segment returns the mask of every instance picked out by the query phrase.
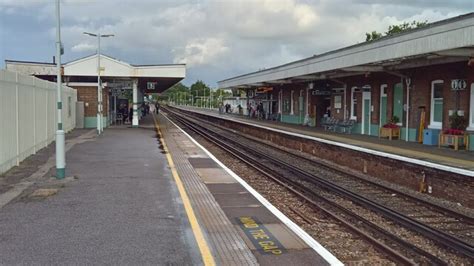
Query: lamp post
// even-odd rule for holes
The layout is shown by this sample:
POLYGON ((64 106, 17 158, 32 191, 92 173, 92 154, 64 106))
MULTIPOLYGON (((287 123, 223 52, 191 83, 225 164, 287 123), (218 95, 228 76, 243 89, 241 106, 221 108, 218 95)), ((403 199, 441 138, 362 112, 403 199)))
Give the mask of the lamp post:
POLYGON ((62 87, 61 72, 61 56, 63 52, 60 33, 60 4, 59 0, 56 0, 56 53, 57 63, 56 67, 57 73, 57 94, 56 92, 57 100, 57 120, 56 143, 56 178, 61 179, 65 178, 65 168, 66 164, 65 159, 65 133, 63 129, 62 122, 62 100, 61 91, 62 87))
POLYGON ((98 78, 97 83, 98 102, 97 115, 97 134, 99 135, 103 132, 102 115, 103 108, 102 101, 102 88, 100 76, 100 70, 101 72, 100 65, 100 38, 103 37, 112 37, 115 35, 113 34, 103 34, 97 33, 97 34, 86 32, 82 33, 90 36, 97 37, 98 42, 97 55, 98 53, 97 74, 98 78))

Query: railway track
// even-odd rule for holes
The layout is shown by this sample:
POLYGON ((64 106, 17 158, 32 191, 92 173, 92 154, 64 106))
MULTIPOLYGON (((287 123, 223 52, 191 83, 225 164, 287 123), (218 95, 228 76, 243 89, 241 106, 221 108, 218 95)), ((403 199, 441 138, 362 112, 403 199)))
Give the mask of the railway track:
POLYGON ((337 203, 336 197, 341 196, 382 215, 398 223, 471 259, 473 258, 472 238, 459 238, 459 232, 473 232, 473 218, 422 201, 409 195, 403 195, 398 191, 383 186, 351 175, 338 170, 332 169, 326 165, 320 164, 315 168, 319 170, 309 170, 302 165, 315 162, 280 149, 279 153, 285 153, 284 160, 272 152, 266 152, 261 146, 268 146, 274 149, 276 148, 267 144, 257 143, 240 134, 236 139, 234 131, 231 137, 227 136, 231 133, 226 129, 219 128, 202 119, 196 120, 185 118, 175 111, 168 110, 169 114, 187 128, 198 134, 227 151, 300 196, 319 208, 339 222, 347 226, 364 224, 364 231, 352 226, 351 230, 355 231, 386 253, 395 260, 406 264, 417 263, 444 264, 442 260, 378 226, 343 206, 337 203), (321 172, 321 168, 325 168, 326 173, 321 172), (321 206, 322 201, 327 207, 321 206), (255 143, 249 145, 250 140, 255 143), (332 195, 324 191, 331 191, 332 195), (434 224, 438 226, 429 226, 434 224))

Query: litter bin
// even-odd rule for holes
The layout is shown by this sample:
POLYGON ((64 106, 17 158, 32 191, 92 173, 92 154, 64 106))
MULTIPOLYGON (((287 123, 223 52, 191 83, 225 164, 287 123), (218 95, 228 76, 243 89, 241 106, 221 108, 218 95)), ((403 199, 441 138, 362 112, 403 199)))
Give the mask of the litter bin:
POLYGON ((423 132, 423 144, 426 145, 438 145, 438 140, 440 132, 440 130, 438 129, 424 129, 423 132))

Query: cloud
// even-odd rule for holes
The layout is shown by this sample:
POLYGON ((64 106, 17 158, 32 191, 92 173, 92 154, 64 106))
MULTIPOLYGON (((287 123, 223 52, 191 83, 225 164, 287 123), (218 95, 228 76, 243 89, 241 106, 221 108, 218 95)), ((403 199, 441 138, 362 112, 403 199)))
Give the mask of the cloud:
POLYGON ((184 63, 191 67, 208 64, 213 62, 229 50, 229 48, 224 44, 224 40, 215 38, 209 38, 207 39, 194 39, 189 41, 182 50, 175 53, 177 54, 174 59, 174 63, 184 63))
MULTIPOLYGON (((421 20, 436 21, 474 10, 474 2, 470 0, 401 0, 388 3, 384 0, 178 0, 171 1, 140 0, 67 0, 62 2, 62 35, 66 50, 65 59, 71 60, 90 54, 96 49, 96 40, 82 34, 83 31, 107 33, 113 33, 116 37, 104 39, 101 43, 101 49, 107 54, 133 64, 186 63, 188 68, 187 85, 201 78, 215 87, 216 81, 318 54, 364 41, 366 32, 374 30, 384 32, 389 25, 406 21, 421 20)), ((15 42, 11 39, 3 45, 1 53, 10 58, 14 50, 31 50, 33 43, 40 43, 54 47, 54 1, 40 0, 0 0, 0 26, 7 32, 14 25, 15 31, 23 35, 38 38, 29 42, 15 42), (29 24, 41 25, 45 34, 31 34, 29 24)), ((44 58, 45 51, 37 50, 38 58, 44 58)))
POLYGON ((71 51, 76 52, 93 51, 95 51, 97 48, 97 46, 89 44, 90 43, 81 43, 74 45, 71 49, 71 51))

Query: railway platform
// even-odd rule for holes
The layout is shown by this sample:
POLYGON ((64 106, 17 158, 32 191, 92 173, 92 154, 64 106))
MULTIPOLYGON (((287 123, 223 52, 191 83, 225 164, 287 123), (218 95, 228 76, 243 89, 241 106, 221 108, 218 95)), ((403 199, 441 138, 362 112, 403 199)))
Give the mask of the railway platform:
POLYGON ((217 110, 213 110, 186 106, 179 106, 179 108, 207 115, 215 116, 221 118, 233 121, 257 126, 285 132, 289 134, 297 134, 303 136, 316 138, 342 145, 351 149, 357 149, 361 148, 367 151, 381 152, 388 155, 394 155, 407 161, 412 159, 427 162, 431 165, 440 165, 450 169, 474 176, 474 152, 457 150, 446 148, 438 148, 438 146, 428 146, 413 142, 408 142, 401 140, 392 140, 380 139, 376 137, 358 134, 345 134, 325 131, 319 128, 288 124, 275 121, 259 120, 232 114, 219 114, 217 110))
POLYGON ((138 264, 221 265, 338 265, 342 263, 274 207, 192 139, 163 116, 147 116, 139 128, 116 127, 106 130, 103 135, 97 137, 92 131, 74 131, 67 143, 67 178, 60 181, 53 178, 54 154, 50 151, 40 152, 28 160, 29 166, 23 164, 2 176, 0 195, 0 255, 0 264, 138 264), (8 176, 15 171, 14 180, 8 176))

